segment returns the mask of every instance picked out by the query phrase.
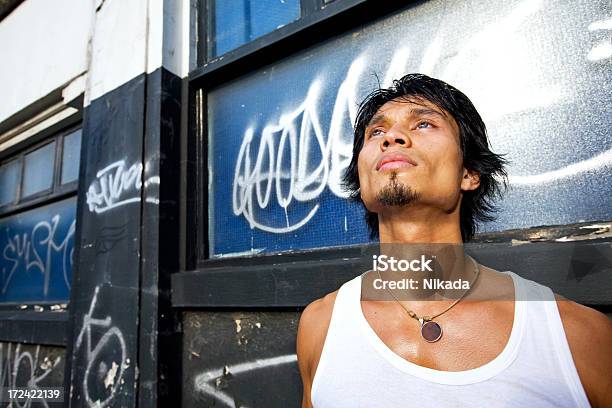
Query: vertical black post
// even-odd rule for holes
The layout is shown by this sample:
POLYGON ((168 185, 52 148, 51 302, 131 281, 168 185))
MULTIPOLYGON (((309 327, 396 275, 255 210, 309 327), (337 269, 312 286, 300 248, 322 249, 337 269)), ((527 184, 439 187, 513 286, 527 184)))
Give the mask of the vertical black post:
POLYGON ((142 187, 148 183, 143 178, 143 165, 142 161, 145 107, 145 75, 141 74, 124 84, 92 101, 84 113, 82 161, 77 209, 76 265, 71 292, 70 316, 72 321, 69 339, 69 402, 70 406, 111 406, 134 407, 137 377, 139 305, 140 299, 140 282, 142 187))
POLYGON ((142 277, 139 367, 139 407, 179 406, 181 397, 181 372, 180 365, 181 343, 176 325, 178 321, 171 307, 170 292, 170 275, 179 268, 179 232, 180 159, 181 79, 165 69, 161 68, 148 75, 147 84, 147 100, 143 162, 146 182, 143 187, 143 208, 142 233, 144 238, 142 248, 142 277))

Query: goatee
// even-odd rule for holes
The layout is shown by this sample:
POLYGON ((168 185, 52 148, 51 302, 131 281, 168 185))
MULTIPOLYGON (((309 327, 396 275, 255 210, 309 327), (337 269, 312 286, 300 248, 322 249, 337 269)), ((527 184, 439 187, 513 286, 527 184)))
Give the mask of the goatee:
POLYGON ((408 186, 403 185, 397 181, 397 173, 392 171, 390 178, 389 183, 380 190, 376 196, 376 199, 379 204, 387 206, 406 206, 418 200, 419 195, 408 186))

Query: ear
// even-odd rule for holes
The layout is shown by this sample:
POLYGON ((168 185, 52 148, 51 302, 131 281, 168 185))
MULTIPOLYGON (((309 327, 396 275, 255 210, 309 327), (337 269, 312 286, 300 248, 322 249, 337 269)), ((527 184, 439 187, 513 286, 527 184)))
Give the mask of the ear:
POLYGON ((468 170, 464 168, 463 170, 463 174, 461 182, 461 190, 468 191, 474 190, 478 188, 480 184, 480 174, 477 172, 472 170, 468 170))

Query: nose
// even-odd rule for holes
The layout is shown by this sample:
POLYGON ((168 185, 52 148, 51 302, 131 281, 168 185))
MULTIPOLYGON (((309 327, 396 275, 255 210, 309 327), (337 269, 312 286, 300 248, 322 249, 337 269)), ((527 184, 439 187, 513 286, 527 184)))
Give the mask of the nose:
POLYGON ((391 146, 396 144, 402 146, 407 147, 412 144, 409 137, 406 133, 394 128, 390 128, 384 135, 381 141, 381 147, 383 151, 391 146))

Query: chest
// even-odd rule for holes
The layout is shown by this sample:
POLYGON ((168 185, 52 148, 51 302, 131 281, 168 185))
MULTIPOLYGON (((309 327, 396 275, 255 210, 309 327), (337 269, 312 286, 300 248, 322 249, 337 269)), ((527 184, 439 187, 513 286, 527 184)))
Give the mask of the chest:
POLYGON ((362 302, 362 311, 368 323, 382 342, 393 352, 408 361, 421 366, 444 371, 462 371, 479 367, 491 361, 501 353, 506 345, 512 331, 514 316, 514 305, 512 301, 503 302, 492 302, 457 305, 454 309, 435 319, 442 329, 442 336, 437 342, 429 343, 421 336, 420 323, 411 317, 398 305, 387 302, 362 302))

